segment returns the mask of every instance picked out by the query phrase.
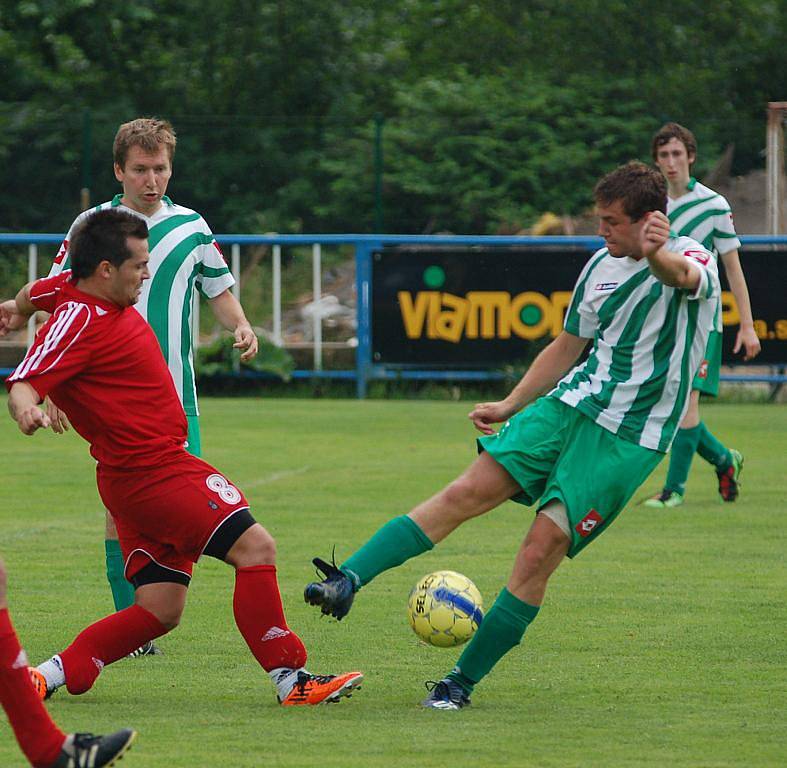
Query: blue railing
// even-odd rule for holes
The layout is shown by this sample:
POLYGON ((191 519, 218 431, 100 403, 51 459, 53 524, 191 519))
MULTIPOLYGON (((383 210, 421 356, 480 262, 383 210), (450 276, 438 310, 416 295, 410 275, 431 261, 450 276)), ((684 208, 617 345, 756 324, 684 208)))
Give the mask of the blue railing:
MULTIPOLYGON (((358 397, 365 397, 369 381, 406 379, 423 380, 461 380, 465 381, 501 379, 506 376, 498 371, 464 370, 427 370, 402 367, 390 368, 372 362, 371 313, 371 292, 372 254, 386 246, 409 245, 468 247, 485 247, 516 246, 523 247, 558 246, 581 247, 591 251, 600 247, 604 241, 595 236, 468 236, 446 235, 367 235, 351 234, 288 235, 219 234, 215 236, 223 247, 263 245, 271 246, 348 245, 354 247, 356 271, 358 343, 354 370, 297 370, 292 374, 296 379, 313 378, 355 380, 358 397)), ((0 246, 19 245, 29 246, 32 261, 39 245, 60 245, 64 235, 23 233, 18 234, 0 234, 0 246)), ((782 367, 779 372, 765 375, 725 374, 720 378, 726 381, 766 381, 773 384, 787 383, 782 367)), ((787 245, 787 236, 749 235, 740 238, 744 246, 787 245)), ((8 375, 10 369, 0 369, 0 375, 8 375)))

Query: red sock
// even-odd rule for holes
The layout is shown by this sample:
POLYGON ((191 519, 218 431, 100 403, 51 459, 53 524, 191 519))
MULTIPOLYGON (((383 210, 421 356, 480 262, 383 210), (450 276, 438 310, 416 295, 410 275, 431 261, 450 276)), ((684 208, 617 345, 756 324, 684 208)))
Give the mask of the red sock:
POLYGON ((307 655, 305 647, 299 637, 287 626, 276 578, 276 568, 272 564, 237 569, 233 605, 236 624, 258 662, 267 671, 281 667, 297 669, 305 665, 307 655))
POLYGON ((30 682, 27 659, 19 644, 7 609, 1 609, 0 614, 0 703, 5 710, 20 747, 31 764, 37 768, 47 768, 53 764, 60 754, 65 735, 53 722, 30 682))
POLYGON ((60 654, 66 679, 66 687, 71 694, 82 694, 91 688, 103 667, 125 657, 145 643, 164 634, 168 631, 152 613, 136 604, 119 612, 113 614, 89 626, 78 635, 69 647, 60 654))

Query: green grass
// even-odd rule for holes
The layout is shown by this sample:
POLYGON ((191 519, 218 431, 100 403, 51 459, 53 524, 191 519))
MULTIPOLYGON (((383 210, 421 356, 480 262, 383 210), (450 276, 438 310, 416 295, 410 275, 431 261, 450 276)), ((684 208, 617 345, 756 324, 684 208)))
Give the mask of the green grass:
MULTIPOLYGON (((140 731, 139 741, 122 765, 132 768, 256 767, 373 768, 380 766, 783 766, 787 747, 785 716, 785 528, 787 409, 780 405, 702 406, 706 423, 747 457, 742 496, 733 506, 719 502, 713 472, 697 458, 684 507, 653 514, 633 504, 600 540, 554 575, 544 608, 520 647, 508 655, 474 693, 472 708, 455 714, 421 710, 424 680, 438 678, 451 667, 457 653, 420 645, 407 626, 404 612, 409 589, 422 574, 445 567, 464 572, 476 582, 489 605, 504 582, 532 512, 512 503, 462 528, 434 551, 379 578, 360 593, 350 617, 340 623, 325 620, 302 602, 301 590, 313 573, 309 560, 315 555, 344 557, 389 517, 402 513, 454 477, 475 454, 467 403, 205 399, 202 404, 205 457, 245 490, 256 516, 278 539, 280 581, 290 623, 311 650, 310 669, 320 673, 361 668, 367 676, 362 691, 333 708, 282 710, 233 625, 231 609, 232 572, 209 559, 198 566, 182 625, 161 643, 165 656, 120 662, 106 669, 92 691, 78 698, 60 692, 48 706, 63 728, 100 731, 131 724, 140 731)), ((23 437, 7 417, 0 421, 0 452, 5 470, 0 515, 0 549, 10 569, 12 615, 31 658, 37 661, 65 646, 84 625, 110 611, 110 597, 103 573, 103 518, 87 448, 75 435, 23 437)), ((0 767, 24 765, 7 725, 0 721, 0 767)), ((664 461, 636 500, 658 490, 666 468, 664 461)))

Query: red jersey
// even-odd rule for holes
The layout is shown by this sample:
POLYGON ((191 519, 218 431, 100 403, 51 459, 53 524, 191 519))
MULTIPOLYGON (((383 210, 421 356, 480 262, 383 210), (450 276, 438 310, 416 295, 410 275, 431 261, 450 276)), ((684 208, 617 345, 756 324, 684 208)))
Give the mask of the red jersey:
POLYGON ((118 468, 137 468, 158 465, 182 457, 187 436, 186 418, 156 338, 150 326, 133 307, 123 307, 83 292, 69 281, 71 271, 40 280, 31 287, 30 300, 37 308, 52 314, 23 360, 6 382, 8 390, 17 382, 29 383, 42 399, 47 395, 68 417, 75 430, 91 444, 90 453, 100 464, 118 468))

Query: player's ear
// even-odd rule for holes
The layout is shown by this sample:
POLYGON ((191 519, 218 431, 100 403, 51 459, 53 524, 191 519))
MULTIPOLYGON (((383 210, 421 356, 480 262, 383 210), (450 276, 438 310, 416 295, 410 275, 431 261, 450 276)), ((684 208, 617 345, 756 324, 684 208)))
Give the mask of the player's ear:
POLYGON ((100 277, 106 279, 111 277, 113 264, 107 260, 102 260, 97 266, 95 274, 100 277))
POLYGON ((118 182, 123 183, 124 172, 123 168, 117 163, 113 164, 114 169, 114 173, 116 178, 118 182))

